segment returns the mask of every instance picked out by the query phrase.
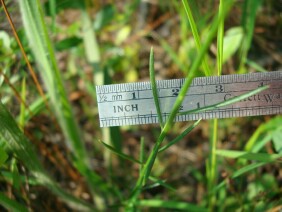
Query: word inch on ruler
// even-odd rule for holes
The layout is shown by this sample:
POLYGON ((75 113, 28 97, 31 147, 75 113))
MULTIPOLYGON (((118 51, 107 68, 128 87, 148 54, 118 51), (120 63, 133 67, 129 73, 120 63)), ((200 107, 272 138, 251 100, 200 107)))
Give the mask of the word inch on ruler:
MULTIPOLYGON (((251 91, 261 86, 269 85, 269 88, 259 93, 233 104, 207 111, 176 116, 175 121, 186 121, 202 119, 224 118, 235 117, 252 116, 276 114, 280 114, 282 110, 282 71, 277 71, 273 72, 258 73, 204 77, 195 78, 192 83, 178 112, 183 112, 216 104, 251 91)), ((131 83, 119 84, 96 86, 97 99, 98 105, 100 124, 101 127, 158 123, 158 118, 152 93, 151 82, 137 82, 131 83)), ((175 79, 171 80, 163 80, 157 81, 158 94, 163 118, 166 121, 184 82, 186 79, 175 79)))

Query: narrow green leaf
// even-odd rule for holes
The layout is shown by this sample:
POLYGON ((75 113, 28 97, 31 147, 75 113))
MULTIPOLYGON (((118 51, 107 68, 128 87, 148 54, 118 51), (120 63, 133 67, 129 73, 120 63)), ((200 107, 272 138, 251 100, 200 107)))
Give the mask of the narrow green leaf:
POLYGON ((18 212, 28 212, 29 210, 24 206, 18 203, 18 202, 7 197, 4 193, 0 192, 0 205, 1 205, 9 211, 18 212))
MULTIPOLYGON (((190 9, 190 5, 189 5, 187 0, 182 0, 182 3, 184 7, 186 13, 191 27, 192 32, 196 45, 198 52, 200 52, 201 48, 201 43, 200 38, 195 21, 193 17, 192 10, 190 9)), ((209 67, 205 58, 203 58, 203 69, 205 73, 206 76, 210 76, 211 75, 211 71, 209 67)))
POLYGON ((151 85, 152 85, 152 91, 155 105, 157 112, 158 117, 161 128, 163 128, 164 124, 163 123, 162 114, 159 100, 158 95, 158 89, 156 83, 155 77, 154 62, 154 54, 153 49, 151 46, 150 56, 149 69, 151 85))
MULTIPOLYGON (((30 112, 26 110, 25 111, 24 118, 26 122, 28 121, 34 116, 38 114, 43 110, 44 110, 46 105, 45 106, 44 100, 41 96, 39 97, 35 100, 32 103, 29 107, 30 112)), ((49 100, 49 96, 47 94, 46 98, 47 102, 49 100)))
POLYGON ((80 38, 76 36, 71 36, 73 37, 69 37, 62 40, 58 42, 57 42, 55 46, 56 50, 61 51, 67 50, 77 46, 82 43, 83 40, 80 38))
MULTIPOLYGON (((149 176, 149 180, 150 180, 156 184, 153 185, 158 186, 160 185, 174 192, 177 190, 170 185, 165 182, 165 181, 152 176, 149 176)), ((148 188, 150 187, 146 187, 144 189, 148 188)))
POLYGON ((54 50, 52 46, 52 43, 49 37, 44 19, 40 0, 27 0, 25 1, 19 1, 24 25, 30 45, 33 51, 36 61, 40 68, 40 74, 42 74, 42 79, 48 91, 53 108, 60 124, 63 130, 63 133, 70 148, 73 152, 81 166, 85 166, 84 162, 88 161, 85 148, 81 139, 81 135, 74 117, 73 112, 63 85, 63 80, 57 64, 54 50), (45 57, 47 53, 49 57, 45 57))
POLYGON ((234 103, 238 102, 249 97, 265 90, 269 88, 269 86, 263 86, 254 90, 238 96, 234 97, 222 102, 208 106, 197 109, 189 110, 191 111, 180 112, 179 115, 184 115, 194 113, 198 113, 203 112, 209 110, 213 110, 222 107, 227 106, 234 103))
POLYGON ((139 170, 139 174, 143 173, 142 172, 143 166, 144 166, 145 156, 145 146, 144 137, 142 136, 140 140, 140 148, 139 161, 141 162, 139 170))
POLYGON ((114 4, 108 4, 103 7, 102 8, 101 10, 97 12, 95 20, 94 25, 95 30, 98 31, 102 29, 104 27, 109 23, 111 22, 111 21, 114 17, 115 13, 115 9, 114 4))
MULTIPOLYGON (((101 177, 90 169, 90 161, 87 154, 78 124, 75 117, 65 89, 62 76, 57 64, 54 49, 48 33, 47 27, 45 22, 41 5, 41 1, 37 0, 26 0, 24 1, 18 1, 20 6, 23 21, 28 40, 40 70, 41 77, 44 83, 51 101, 52 108, 61 128, 67 144, 73 154, 73 163, 81 174, 85 177, 94 198, 98 198, 102 199, 101 195, 111 194, 111 192, 105 191, 105 188, 112 189, 106 186, 106 183, 102 181, 101 177)), ((86 30, 91 29, 91 23, 87 22, 89 28, 86 30)), ((85 10, 81 16, 85 18, 85 10)), ((89 43, 89 48, 94 48, 89 43)), ((98 55, 92 55, 97 59, 98 55)))
MULTIPOLYGON (((257 163, 253 163, 249 165, 243 167, 238 170, 237 170, 232 174, 231 178, 234 179, 240 176, 257 168, 263 166, 267 164, 268 163, 263 162, 259 162, 257 163)), ((226 181, 224 181, 222 182, 215 187, 217 188, 214 188, 213 192, 215 192, 219 190, 221 188, 226 185, 226 181)))
POLYGON ((185 73, 187 72, 187 68, 185 64, 181 61, 178 55, 172 48, 168 43, 168 42, 163 39, 160 38, 159 41, 162 47, 166 52, 172 60, 184 74, 185 73))
POLYGON ((53 32, 55 32, 56 24, 56 0, 49 0, 49 12, 51 16, 52 21, 51 26, 53 32))
POLYGON ((270 141, 273 134, 276 130, 281 130, 282 118, 281 116, 278 116, 265 123, 260 125, 247 142, 244 149, 247 151, 252 152, 258 152, 263 146, 265 144, 269 141, 270 141))
POLYGON ((21 92, 21 98, 23 101, 22 103, 21 101, 20 110, 20 116, 19 114, 20 119, 19 120, 19 124, 23 130, 25 123, 25 109, 26 93, 26 83, 25 76, 22 81, 21 92))
POLYGON ((67 193, 58 186, 47 174, 44 170, 36 153, 32 144, 25 136, 18 127, 15 121, 11 115, 0 101, 0 139, 5 141, 5 146, 6 150, 14 153, 22 162, 29 170, 40 184, 47 187, 49 189, 72 207, 75 209, 86 210, 90 210, 91 206, 87 203, 86 203, 67 193))
POLYGON ((21 186, 21 182, 17 166, 17 162, 14 157, 11 164, 12 178, 12 183, 13 187, 17 189, 18 190, 19 190, 21 186))
POLYGON ((8 158, 8 155, 2 146, 0 146, 0 167, 3 165, 8 158))
POLYGON ((99 141, 100 143, 104 145, 107 149, 111 150, 111 151, 119 156, 120 156, 120 157, 135 163, 142 164, 142 162, 133 158, 130 156, 118 151, 113 147, 107 144, 100 140, 99 141))
MULTIPOLYGON (((218 30, 217 35, 217 66, 218 70, 217 74, 219 77, 222 73, 223 57, 224 35, 224 19, 220 19, 219 22, 218 30)), ((220 18, 221 17, 224 10, 224 0, 220 0, 219 7, 218 17, 220 18)))
MULTIPOLYGON (((28 178, 25 176, 19 174, 18 177, 20 181, 20 184, 24 184, 28 183, 30 185, 40 185, 40 184, 33 176, 29 176, 28 178)), ((1 171, 1 175, 5 181, 7 181, 12 184, 13 182, 13 173, 6 171, 1 171)))
POLYGON ((136 205, 142 207, 147 207, 162 208, 178 210, 182 210, 194 212, 192 211, 202 212, 202 211, 204 212, 208 210, 203 207, 197 205, 185 202, 169 201, 162 200, 156 199, 151 199, 149 200, 140 200, 136 202, 136 205))
POLYGON ((211 29, 208 35, 205 43, 202 47, 200 51, 199 55, 194 62, 188 74, 180 92, 171 111, 170 115, 164 127, 147 160, 142 170, 142 174, 140 175, 127 203, 128 209, 132 209, 136 202, 137 198, 141 191, 143 183, 147 181, 148 177, 149 177, 160 147, 164 139, 169 131, 172 127, 174 122, 175 117, 179 111, 179 108, 183 101, 186 95, 187 91, 191 84, 194 76, 200 65, 216 33, 218 25, 218 20, 223 19, 233 4, 233 0, 226 0, 226 7, 221 17, 217 18, 213 21, 211 29))
POLYGON ((276 154, 258 153, 252 153, 244 151, 226 150, 216 150, 216 154, 221 156, 231 158, 238 159, 240 158, 250 160, 255 160, 257 161, 269 163, 274 161, 280 158, 282 158, 282 154, 276 154))
POLYGON ((200 119, 197 121, 192 125, 188 127, 178 136, 170 142, 164 146, 159 149, 159 152, 165 151, 167 149, 171 146, 175 144, 180 141, 200 123, 201 119, 200 119))
POLYGON ((281 154, 282 152, 282 130, 281 128, 277 130, 273 133, 272 137, 273 139, 273 144, 276 151, 277 152, 281 154))
POLYGON ((267 70, 257 63, 249 59, 246 59, 246 64, 255 69, 256 71, 261 72, 267 72, 267 70))
POLYGON ((243 10, 242 18, 242 22, 241 24, 244 30, 244 35, 240 51, 240 69, 241 73, 243 69, 243 66, 246 62, 249 49, 250 49, 253 37, 255 23, 256 19, 256 15, 259 8, 263 1, 264 0, 247 0, 249 1, 244 1, 244 4, 242 4, 243 7, 242 12, 243 10))

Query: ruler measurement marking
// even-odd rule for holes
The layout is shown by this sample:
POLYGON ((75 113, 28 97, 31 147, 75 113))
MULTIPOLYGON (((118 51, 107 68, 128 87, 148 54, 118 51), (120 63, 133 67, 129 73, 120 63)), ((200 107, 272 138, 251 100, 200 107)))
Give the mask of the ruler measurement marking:
MULTIPOLYGON (((116 92, 112 92, 115 94, 113 95, 112 96, 112 100, 103 101, 99 101, 98 99, 98 103, 117 102, 125 102, 130 100, 139 101, 144 100, 153 99, 153 96, 140 98, 139 95, 140 90, 139 90, 131 92, 129 91, 126 93, 134 93, 133 97, 135 95, 136 95, 135 98, 130 99, 119 99, 119 96, 122 96, 116 92), (137 96, 136 94, 137 92, 137 96)), ((247 90, 230 90, 222 92, 214 92, 198 93, 191 93, 193 94, 188 93, 185 95, 186 97, 197 96, 204 96, 204 103, 205 101, 205 96, 208 95, 216 94, 221 93, 219 94, 237 93, 245 93, 253 90, 254 89, 249 89, 247 90)), ((164 96, 159 96, 159 99, 174 98, 175 98, 176 100, 177 96, 169 95, 162 95, 164 96)), ((268 89, 273 91, 281 89, 280 87, 274 87, 272 86, 268 89)), ((263 84, 266 85, 268 84, 263 84)), ((264 93, 263 91, 262 93, 264 93)), ((101 95, 100 93, 99 95, 101 95)))
MULTIPOLYGON (((195 120, 201 118, 207 119, 212 118, 221 118, 257 115, 276 114, 281 113, 282 107, 282 70, 277 72, 257 73, 242 75, 230 75, 195 78, 192 83, 184 99, 181 112, 211 105, 253 90, 261 86, 270 85, 269 89, 228 106, 198 113, 189 114, 176 116, 175 121, 180 121, 195 120)), ((151 84, 147 82, 132 83, 111 85, 96 86, 97 100, 98 104, 101 127, 111 126, 153 123, 158 123, 158 118, 155 109, 151 88, 151 84)), ((163 118, 166 122, 170 111, 185 80, 186 79, 175 79, 169 80, 156 81, 159 93, 159 97, 163 113, 163 118)))

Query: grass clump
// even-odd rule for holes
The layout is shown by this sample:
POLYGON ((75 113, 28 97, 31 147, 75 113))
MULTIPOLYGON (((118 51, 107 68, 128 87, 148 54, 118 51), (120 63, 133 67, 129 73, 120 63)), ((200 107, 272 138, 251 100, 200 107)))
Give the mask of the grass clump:
MULTIPOLYGON (((258 33, 262 28, 264 32, 272 32, 272 28, 262 23, 257 27, 257 21, 265 20, 274 14, 273 21, 279 17, 274 4, 250 0, 243 3, 231 0, 219 1, 218 5, 210 1, 158 1, 155 5, 142 1, 127 1, 107 4, 89 1, 53 0, 42 2, 38 0, 26 0, 14 5, 14 1, 1 1, 3 8, 0 13, 11 14, 4 20, 7 24, 0 29, 0 89, 1 93, 0 114, 0 208, 13 211, 52 210, 94 211, 119 210, 136 211, 153 209, 195 211, 269 210, 279 206, 279 174, 281 159, 281 118, 269 116, 207 121, 199 120, 191 124, 173 122, 177 115, 201 112, 235 103, 267 89, 264 85, 250 92, 211 106, 187 111, 178 111, 194 77, 239 73, 271 69, 261 62, 259 52, 264 52, 266 37, 258 33), (99 129, 95 85, 118 83, 128 81, 147 80, 150 78, 159 125, 105 128, 99 129), (163 118, 156 79, 185 77, 185 79, 168 118, 163 118), (270 14, 263 13, 270 9, 270 14)), ((275 56, 272 69, 279 67, 275 56)), ((274 56, 278 49, 268 49, 274 56)), ((278 36, 273 32, 273 44, 278 36)))

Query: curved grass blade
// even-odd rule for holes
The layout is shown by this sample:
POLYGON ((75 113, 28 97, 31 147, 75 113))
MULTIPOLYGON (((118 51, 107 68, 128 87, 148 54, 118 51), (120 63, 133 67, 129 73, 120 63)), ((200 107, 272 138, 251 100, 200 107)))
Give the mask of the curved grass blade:
POLYGON ((247 98, 251 96, 261 92, 269 88, 269 86, 263 86, 256 89, 246 93, 229 99, 223 102, 222 102, 208 106, 197 109, 192 110, 188 111, 180 112, 179 115, 184 115, 194 113, 198 113, 203 112, 209 110, 213 110, 222 107, 227 106, 234 103, 239 102, 239 101, 247 98))
POLYGON ((150 54, 149 69, 151 85, 152 85, 152 89, 154 101, 157 112, 158 117, 161 128, 165 127, 164 126, 160 104, 158 96, 158 92, 155 78, 154 61, 154 54, 153 49, 151 46, 150 54))
POLYGON ((199 124, 202 119, 200 119, 197 121, 192 125, 188 127, 178 136, 173 140, 164 146, 159 149, 159 153, 166 150, 167 149, 171 146, 175 144, 185 137, 188 133, 189 133, 199 124))
MULTIPOLYGON (((198 52, 200 52, 201 46, 200 36, 199 35, 195 21, 193 17, 192 10, 190 8, 189 4, 187 0, 182 0, 182 3, 184 7, 186 13, 191 27, 192 32, 196 45, 198 52)), ((206 58, 204 58, 202 64, 203 69, 206 76, 210 76, 211 75, 211 71, 206 60, 206 58)))
MULTIPOLYGON (((154 186, 158 186, 160 185, 174 192, 177 190, 170 185, 165 182, 165 181, 152 176, 149 176, 149 180, 150 180, 155 183, 154 184, 153 186, 156 185, 154 186)), ((149 187, 144 187, 144 189, 151 188, 153 187, 151 187, 147 186, 149 187)))
POLYGON ((63 200, 69 205, 75 209, 86 210, 90 210, 91 206, 87 203, 86 203, 67 193, 58 186, 46 173, 42 166, 33 146, 21 131, 17 125, 15 121, 11 115, 7 110, 4 105, 0 102, 0 139, 5 141, 5 147, 6 151, 13 152, 23 163, 29 170, 33 175, 40 185, 47 186, 45 187, 49 189, 55 194, 63 200))
POLYGON ((16 201, 9 198, 4 194, 1 191, 0 194, 0 205, 1 205, 9 211, 20 212, 28 212, 29 210, 27 208, 20 204, 16 201))
POLYGON ((90 163, 83 140, 70 103, 66 92, 64 88, 63 80, 57 64, 54 50, 48 34, 47 27, 44 20, 43 12, 40 0, 27 0, 25 1, 19 1, 23 21, 29 42, 37 63, 39 65, 41 77, 47 89, 53 109, 57 118, 65 138, 67 144, 74 156, 73 158, 75 166, 78 170, 86 179, 94 199, 100 199, 95 202, 102 201, 101 192, 103 195, 112 194, 111 189, 104 183, 99 175, 90 169, 90 163))
POLYGON ((102 144, 108 149, 112 152, 124 159, 125 159, 138 164, 142 164, 142 162, 136 159, 132 158, 132 157, 121 152, 120 152, 113 147, 107 144, 100 140, 98 141, 102 144))
POLYGON ((222 16, 216 18, 213 23, 210 31, 205 42, 200 51, 199 55, 193 63, 180 92, 175 102, 169 117, 162 131, 147 160, 135 186, 126 204, 128 209, 132 209, 134 206, 138 196, 142 190, 142 186, 144 182, 146 182, 149 176, 153 166, 158 153, 158 151, 164 139, 169 131, 173 125, 175 116, 178 114, 179 108, 182 103, 189 88, 191 84, 196 71, 199 67, 217 31, 218 23, 219 20, 223 19, 233 4, 233 0, 227 0, 226 3, 225 11, 223 11, 222 16))
POLYGON ((147 207, 162 208, 178 210, 182 210, 191 212, 195 211, 196 212, 205 212, 208 210, 203 207, 195 205, 190 203, 184 202, 170 201, 166 201, 158 199, 151 199, 149 200, 141 200, 136 202, 136 205, 140 207, 147 207))
POLYGON ((0 167, 3 165, 8 158, 8 155, 4 149, 2 145, 0 147, 0 167))
MULTIPOLYGON (((253 163, 249 165, 243 167, 238 170, 237 170, 232 174, 231 178, 234 179, 250 171, 265 165, 269 163, 261 162, 257 162, 259 163, 253 163)), ((225 181, 222 182, 216 186, 212 192, 215 192, 222 188, 224 186, 225 186, 227 182, 225 181)))
POLYGON ((244 151, 227 150, 223 150, 216 150, 216 154, 221 156, 231 158, 238 159, 242 158, 243 159, 252 160, 269 163, 275 161, 280 158, 282 158, 282 154, 276 154, 258 153, 252 153, 244 151))

